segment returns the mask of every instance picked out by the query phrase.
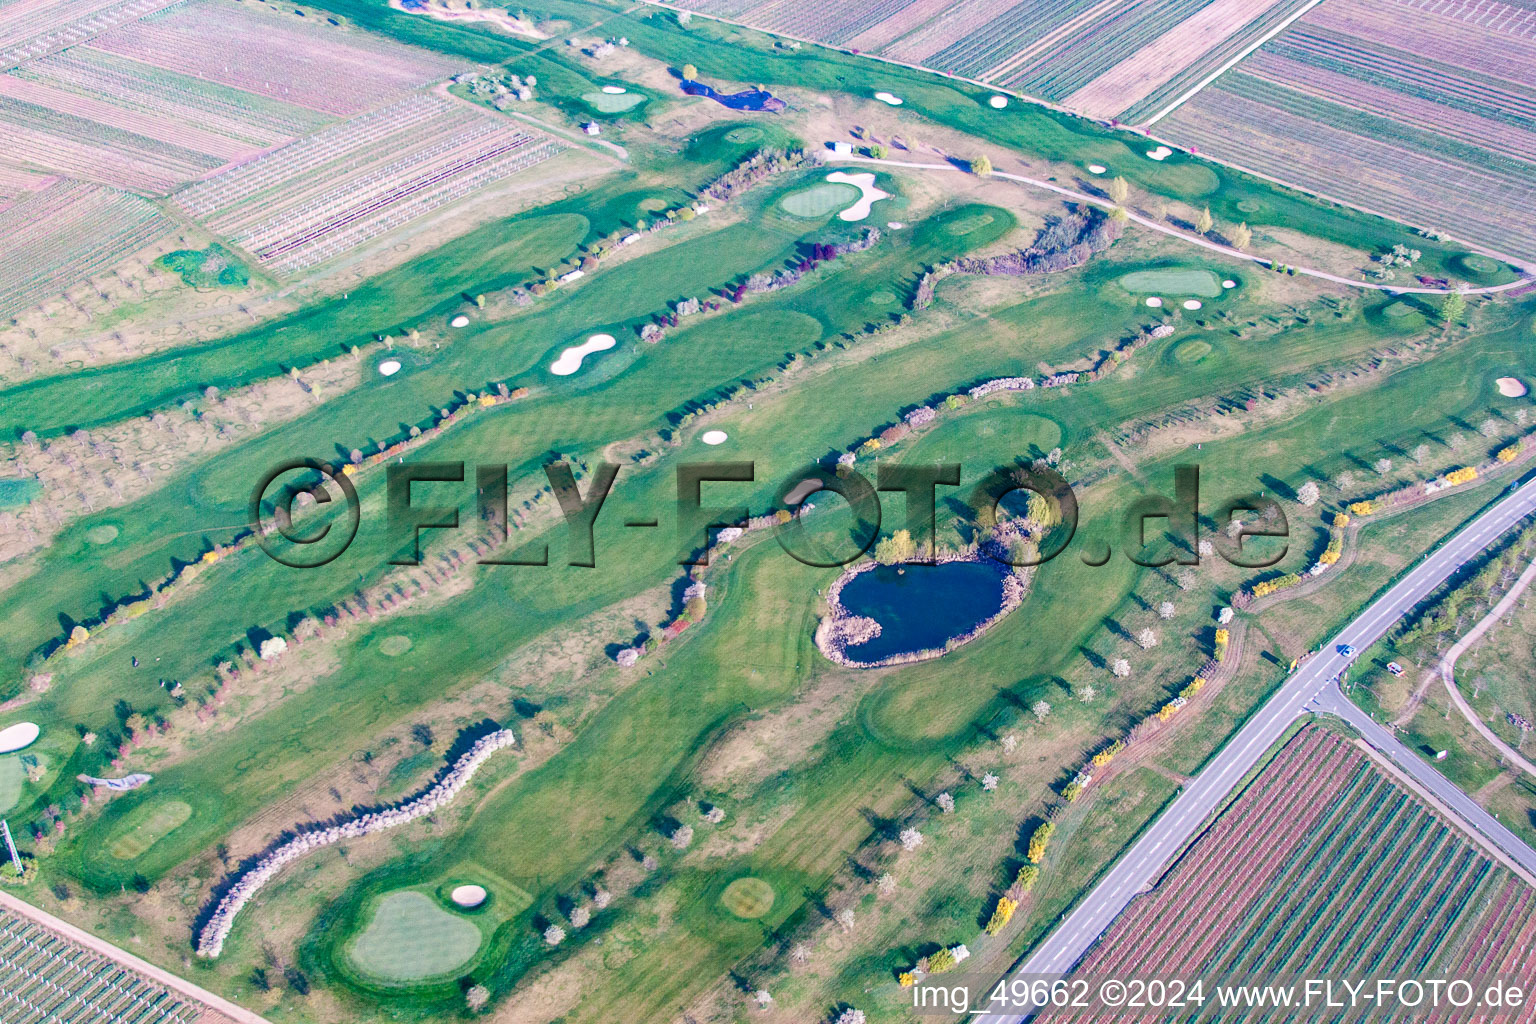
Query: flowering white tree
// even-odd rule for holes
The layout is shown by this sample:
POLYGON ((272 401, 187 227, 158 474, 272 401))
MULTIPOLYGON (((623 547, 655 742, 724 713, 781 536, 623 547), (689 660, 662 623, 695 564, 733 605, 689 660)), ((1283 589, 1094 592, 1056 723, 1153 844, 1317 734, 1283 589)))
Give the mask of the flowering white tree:
POLYGON ((600 910, 610 906, 612 899, 611 892, 598 886, 593 893, 593 904, 595 908, 600 910))
POLYGON ((1420 443, 1413 448, 1410 452, 1410 457, 1416 465, 1421 465, 1427 457, 1429 452, 1429 446, 1424 443, 1420 443))
POLYGON ((552 924, 547 927, 543 933, 543 938, 546 944, 550 946, 557 946, 565 939, 566 935, 565 930, 556 924, 552 924))
POLYGON ((1091 703, 1096 697, 1097 693, 1096 688, 1089 684, 1084 684, 1080 686, 1074 687, 1073 692, 1079 701, 1085 703, 1091 703))
POLYGON ((796 943, 791 949, 789 954, 792 961, 796 963, 803 964, 808 962, 811 954, 809 948, 803 943, 796 943))
POLYGON ((1043 722, 1047 718, 1051 711, 1051 705, 1046 701, 1042 699, 1031 705, 1031 712, 1039 722, 1043 722))
POLYGON ((1113 675, 1119 678, 1124 678, 1130 676, 1130 665, 1127 659, 1123 658, 1118 658, 1114 660, 1111 668, 1113 675))
POLYGON ((485 986, 476 984, 467 991, 465 997, 467 1006, 471 1011, 478 1012, 486 1006, 490 997, 489 991, 485 986))
POLYGON ((876 883, 877 892, 882 896, 890 896, 895 892, 897 884, 894 877, 891 873, 887 872, 880 875, 876 883))
POLYGON ((1167 620, 1172 618, 1176 612, 1176 608, 1173 602, 1169 601, 1162 601, 1158 607, 1158 614, 1161 619, 1167 620))
POLYGON ((983 775, 981 781, 981 785, 984 791, 991 792, 996 790, 1000 780, 998 776, 990 772, 983 775))
POLYGON ((1149 650, 1157 645, 1158 638, 1152 629, 1149 627, 1143 629, 1137 634, 1135 639, 1137 644, 1144 650, 1149 650))
POLYGON ((272 661, 282 656, 287 650, 287 641, 280 637, 268 637, 262 641, 259 650, 259 658, 264 661, 272 661))
POLYGON ((1386 476, 1391 472, 1393 465, 1393 461, 1389 458, 1384 457, 1377 460, 1373 463, 1373 469, 1381 476, 1386 476))
POLYGON ((1320 498, 1320 489, 1315 481, 1307 480, 1297 491, 1297 500, 1303 507, 1312 507, 1320 498))
POLYGON ((862 1011, 852 1008, 843 1011, 836 1019, 834 1024, 866 1024, 866 1016, 862 1011))
POLYGON ((909 852, 914 851, 920 847, 924 841, 924 836, 917 828, 908 826, 899 833, 899 841, 904 850, 909 852))
POLYGON ((1004 753, 1011 755, 1017 747, 1018 743, 1018 737, 1011 733, 1002 738, 1001 743, 1004 753))
POLYGON ((855 915, 853 909, 845 907, 837 911, 835 915, 835 919, 839 926, 845 931, 852 932, 855 922, 855 915))
POLYGON ((693 830, 691 826, 685 824, 677 827, 671 834, 669 838, 673 846, 680 851, 688 848, 693 838, 693 830))
POLYGON ((765 989, 758 989, 754 994, 754 999, 761 1009, 767 1009, 773 1001, 771 994, 765 989))
POLYGON ((1446 444, 1454 451, 1458 451, 1466 445, 1466 435, 1459 433, 1455 433, 1446 438, 1446 444))
POLYGON ((575 928, 579 929, 584 927, 590 922, 591 916, 590 910, 584 906, 579 905, 572 908, 569 915, 570 922, 575 928))
POLYGON ((948 792, 942 792, 936 798, 936 803, 945 814, 953 813, 955 806, 955 801, 953 796, 948 792))
POLYGON ((1482 421, 1478 426, 1478 430, 1481 435, 1486 438, 1491 438, 1497 434, 1499 430, 1499 426, 1496 420, 1490 417, 1482 421))
POLYGON ((1354 473, 1347 471, 1339 474, 1335 479, 1335 486, 1341 492, 1346 492, 1351 490, 1354 485, 1354 473))

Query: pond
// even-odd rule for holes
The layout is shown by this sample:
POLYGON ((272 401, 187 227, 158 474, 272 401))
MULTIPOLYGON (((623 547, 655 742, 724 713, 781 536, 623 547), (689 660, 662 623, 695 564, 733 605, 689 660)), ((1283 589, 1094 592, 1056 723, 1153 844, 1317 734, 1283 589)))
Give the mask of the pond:
POLYGON ((732 94, 719 93, 711 87, 697 81, 685 80, 680 83, 682 91, 691 96, 702 96, 710 98, 731 109, 739 110, 778 112, 786 108, 784 101, 761 89, 751 89, 732 94))
POLYGON ((872 664, 911 654, 943 648, 948 641, 967 634, 998 614, 1004 603, 1005 568, 991 561, 958 561, 932 565, 883 566, 857 574, 843 586, 838 599, 849 615, 871 618, 881 625, 880 635, 866 642, 847 646, 845 654, 853 663, 872 664))

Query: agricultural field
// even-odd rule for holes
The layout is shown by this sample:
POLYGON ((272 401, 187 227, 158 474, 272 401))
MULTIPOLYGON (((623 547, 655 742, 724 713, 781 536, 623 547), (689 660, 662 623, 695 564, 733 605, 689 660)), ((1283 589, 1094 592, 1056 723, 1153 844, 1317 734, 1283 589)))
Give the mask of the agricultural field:
MULTIPOLYGON (((506 1024, 918 1022, 903 976, 967 946, 966 972, 1000 975, 1049 936, 1097 877, 1168 810, 1302 654, 1526 471, 1536 377, 1535 303, 1514 266, 1182 153, 1149 161, 1144 137, 1030 103, 992 104, 993 89, 647 5, 545 0, 513 13, 546 37, 359 0, 293 8, 242 0, 194 0, 12 70, 10 87, 128 111, 122 125, 185 124, 213 144, 261 148, 151 200, 91 183, 15 174, 3 219, 31 248, 108 199, 174 226, 134 252, 136 272, 92 278, 125 304, 48 302, 0 330, 5 359, 43 362, 0 380, 0 737, 0 808, 18 839, 20 867, 0 861, 0 886, 276 1023, 474 1020, 506 1024), (1200 467, 1200 540, 1220 539, 1223 500, 1264 492, 1291 525, 1286 539, 1250 537, 1274 568, 1137 559, 1123 520, 1194 462, 1200 467), (959 463, 960 483, 939 486, 932 527, 943 565, 913 565, 922 504, 885 491, 879 524, 825 494, 787 490, 809 465, 830 482, 959 463), (1417 268, 1482 290, 1390 295, 1361 273, 1395 246, 1418 248, 1417 268), (1337 523, 1353 504, 1474 466, 1484 471, 1398 512, 1337 523), (679 475, 704 462, 730 466, 700 488, 703 506, 745 510, 739 531, 686 522, 679 475), (386 513, 404 466, 431 464, 411 503, 460 525, 401 533, 386 513), (1072 484, 1081 520, 1066 531, 1062 500, 995 496, 995 486, 1047 467, 1072 484), (1069 534, 1063 556, 1017 573, 974 563, 1069 534), (467 65, 533 94, 468 102, 477 78, 426 88, 467 65), (719 96, 759 87, 780 102, 741 110, 679 86, 686 65, 719 96), (587 499, 613 480, 589 535, 573 527, 564 472, 587 499), (347 531, 352 495, 358 530, 332 557, 298 569, 287 555, 347 531), (872 624, 890 664, 861 668, 850 632, 872 624), (850 578, 871 586, 864 624, 837 616, 850 578), (170 314, 129 283, 148 275, 190 301, 170 314), (233 62, 292 53, 288 77, 233 62), (1259 579, 1297 586, 1241 605, 1259 579), (1248 251, 1221 242, 1245 220, 1248 251)), ((1333 731, 1305 728, 1185 858, 1252 896, 1245 933, 1179 869, 1134 911, 1148 927, 1176 916, 1232 964, 1316 948, 1321 958, 1480 962, 1515 948, 1533 895, 1333 731), (1329 946, 1306 930, 1381 920, 1390 926, 1329 946)), ((1070 94, 1110 75, 1142 45, 1124 4, 1098 12, 1116 44, 1063 56, 1054 81, 1070 94)), ((1171 0, 1140 6, 1149 40, 1199 11, 1171 0)), ((54 242, 64 276, 92 261, 79 232, 54 242)), ((1149 85, 1130 69, 1104 81, 1103 103, 1149 85)), ((1208 14, 1233 40, 1247 30, 1223 3, 1208 14)), ((1143 555, 1206 549, 1153 534, 1143 555)), ((845 16, 782 3, 773 17, 845 16)), ((39 300, 17 261, 18 302, 39 300)))
MULTIPOLYGON (((1210 979, 1248 976, 1272 978, 1441 973, 1447 976, 1522 974, 1531 969, 1536 931, 1536 891, 1382 771, 1354 743, 1327 728, 1309 725, 1296 734, 1149 893, 1138 898, 1077 969, 1086 977, 1198 976, 1210 979)), ((1087 1019, 1092 1015, 1051 1013, 1046 1019, 1087 1019)))
POLYGON ((1449 231, 1494 250, 1530 259, 1536 213, 1536 41, 1529 32, 1529 12, 1502 4, 1426 4, 1402 1, 1331 0, 1316 7, 1156 125, 1155 132, 1168 140, 1317 192, 1433 230, 1449 231))
POLYGON ((137 196, 92 183, 58 179, 43 189, 25 194, 0 210, 0 315, 8 316, 60 291, 60 282, 74 282, 105 269, 175 231, 175 226, 155 205, 137 196))
POLYGON ((734 0, 682 0, 668 4, 798 38, 855 50, 1025 92, 1099 119, 1115 117, 1135 124, 1310 5, 1309 0, 1162 0, 1152 3, 1112 0, 901 0, 829 6, 734 0))
POLYGON ((431 95, 419 95, 339 124, 182 189, 172 198, 177 206, 215 232, 230 238, 265 264, 283 271, 298 271, 348 251, 396 227, 555 156, 563 144, 457 102, 431 95))

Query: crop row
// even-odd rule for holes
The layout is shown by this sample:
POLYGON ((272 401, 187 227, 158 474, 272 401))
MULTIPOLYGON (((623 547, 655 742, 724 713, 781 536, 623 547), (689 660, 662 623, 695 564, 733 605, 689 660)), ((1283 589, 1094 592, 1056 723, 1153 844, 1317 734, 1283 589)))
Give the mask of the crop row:
POLYGON ((1301 732, 1215 823, 1153 894, 1138 900, 1090 956, 1084 971, 1122 975, 1141 974, 1164 969, 1172 957, 1187 965, 1203 963, 1205 949, 1245 912, 1244 900, 1211 900, 1211 892, 1256 894, 1325 809, 1350 800, 1373 783, 1371 777, 1359 772, 1360 756, 1322 729, 1301 732), (1345 798, 1334 796, 1348 785, 1345 798))
POLYGON ((846 45, 853 37, 891 16, 909 4, 911 0, 866 0, 858 4, 811 4, 798 0, 779 0, 749 14, 754 22, 769 30, 840 46, 846 45))
POLYGON ((1204 77, 1233 58, 1243 50, 1296 12, 1307 0, 1283 0, 1269 7, 1240 30, 1231 34, 1200 58, 1185 67, 1171 79, 1119 113, 1117 118, 1129 124, 1137 124, 1159 112, 1197 84, 1204 77))
POLYGON ((263 148, 315 131, 325 124, 325 117, 307 109, 194 78, 83 45, 27 64, 12 73, 17 77, 112 104, 126 110, 179 118, 188 124, 263 148))
POLYGON ((68 289, 90 274, 101 271, 174 231, 174 226, 151 202, 95 184, 61 181, 37 192, 31 193, 0 212, 0 315, 9 315, 68 289))
POLYGON ((191 1024, 202 1010, 179 1000, 164 988, 93 953, 28 920, 6 913, 0 915, 0 1019, 10 1024, 49 1024, 56 1021, 116 1021, 125 1024, 191 1024))
POLYGON ((317 217, 290 230, 257 251, 259 258, 290 270, 312 265, 370 239, 437 208, 537 164, 559 151, 553 143, 538 143, 528 136, 503 140, 491 149, 460 158, 445 166, 435 167, 378 194, 351 194, 349 205, 332 207, 329 216, 317 217))
MULTIPOLYGON (((322 169, 326 169, 325 181, 334 180, 334 173, 375 160, 391 139, 412 139, 461 124, 474 113, 435 96, 415 95, 390 106, 340 123, 182 189, 174 197, 176 204, 197 218, 226 217, 231 209, 290 183, 315 180, 322 169)), ((291 194, 278 197, 280 202, 292 202, 291 194)))
MULTIPOLYGON (((1062 100, 1154 40, 1174 30, 1206 4, 1209 0, 1159 0, 1155 3, 1135 5, 1116 11, 1112 16, 1095 21, 1050 50, 1045 59, 1012 71, 1001 79, 1006 85, 1054 100, 1062 100)), ((997 72, 989 70, 986 77, 995 77, 997 72)))
MULTIPOLYGON (((993 14, 973 3, 965 13, 970 16, 957 19, 965 34, 923 57, 922 62, 928 66, 974 78, 982 77, 987 71, 1015 55, 1092 8, 1094 4, 1081 0, 1029 0, 993 14)), ((952 20, 946 27, 952 31, 957 22, 952 20)))
POLYGON ((320 111, 345 116, 369 109, 398 95, 454 73, 460 66, 427 51, 356 32, 346 32, 319 21, 305 21, 253 9, 253 5, 190 0, 166 11, 120 27, 96 39, 93 46, 162 67, 320 111), (228 45, 230 39, 241 40, 238 48, 228 45))
POLYGON ((17 3, 9 5, 0 19, 0 70, 76 45, 118 25, 135 20, 178 0, 57 0, 57 2, 28 5, 17 3))

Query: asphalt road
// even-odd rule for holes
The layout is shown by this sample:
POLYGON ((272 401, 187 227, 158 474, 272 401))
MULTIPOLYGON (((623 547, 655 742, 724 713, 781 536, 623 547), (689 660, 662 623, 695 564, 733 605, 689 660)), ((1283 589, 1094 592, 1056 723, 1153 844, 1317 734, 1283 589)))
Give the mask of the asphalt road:
MULTIPOLYGON (((1371 742, 1520 863, 1536 870, 1536 853, 1338 693, 1332 681, 1352 660, 1337 654, 1337 645, 1348 644, 1362 652, 1383 636, 1392 625, 1461 566, 1479 554, 1520 519, 1536 510, 1536 479, 1509 494, 1437 548, 1355 618, 1320 651, 1298 669, 1248 721, 1015 972, 1015 976, 1060 976, 1072 968, 1136 895, 1156 883, 1173 856, 1186 845, 1249 770, 1303 711, 1324 709, 1342 715, 1371 742)), ((979 1014, 973 1018, 987 1024, 1017 1024, 1027 1019, 1026 1013, 979 1014)))

